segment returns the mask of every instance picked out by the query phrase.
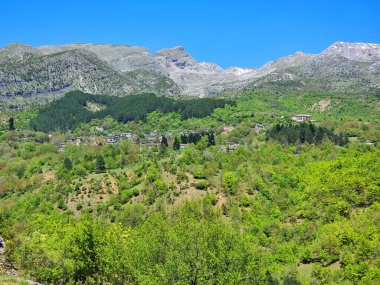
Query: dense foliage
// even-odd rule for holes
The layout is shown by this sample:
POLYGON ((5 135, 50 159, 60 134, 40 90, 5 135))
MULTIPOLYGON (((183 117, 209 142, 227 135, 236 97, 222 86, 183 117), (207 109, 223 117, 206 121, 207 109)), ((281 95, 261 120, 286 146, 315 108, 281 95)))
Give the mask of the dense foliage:
POLYGON ((297 143, 310 143, 321 144, 323 140, 328 138, 335 143, 341 146, 347 145, 348 141, 348 135, 343 133, 335 134, 330 130, 324 127, 318 126, 313 125, 315 124, 302 122, 302 123, 294 125, 287 125, 277 124, 267 133, 268 137, 276 140, 281 142, 293 144, 297 143))
MULTIPOLYGON (((119 144, 67 145, 64 151, 59 152, 58 143, 73 137, 73 133, 42 133, 25 130, 27 121, 36 113, 13 113, 15 130, 9 131, 8 117, 4 116, 0 128, 0 234, 6 241, 5 258, 16 267, 21 276, 46 284, 328 284, 380 284, 380 181, 379 118, 359 99, 337 96, 330 99, 340 108, 315 111, 313 124, 290 122, 291 115, 306 112, 298 106, 312 106, 323 97, 291 94, 280 98, 276 95, 248 94, 236 100, 237 105, 214 109, 209 117, 183 119, 182 112, 166 110, 164 103, 139 119, 124 123, 110 116, 94 118, 73 130, 75 135, 88 136, 99 133, 94 126, 103 126, 100 134, 131 131, 139 137, 158 129, 163 133, 172 131, 173 140, 162 137, 160 145, 149 147, 126 141, 119 144), (358 102, 361 115, 352 108, 352 102, 358 102), (226 149, 228 143, 237 144, 235 150, 226 149), (258 123, 265 125, 265 129, 255 129, 258 123)), ((105 101, 92 101, 97 111, 90 110, 89 98, 85 97, 79 107, 94 115, 110 109, 105 101)), ((103 100, 114 100, 112 96, 103 100)))
POLYGON ((299 149, 272 144, 264 144, 256 148, 220 154, 215 147, 208 148, 190 147, 179 153, 167 149, 165 153, 139 150, 127 144, 119 148, 108 146, 95 150, 75 146, 61 154, 52 149, 26 145, 20 149, 18 158, 9 161, 2 169, 2 205, 0 213, 1 233, 8 241, 10 259, 33 278, 47 284, 68 283, 91 284, 107 283, 116 284, 248 284, 271 284, 268 280, 305 283, 313 279, 314 284, 376 284, 379 277, 378 265, 380 192, 379 150, 371 147, 338 148, 327 141, 318 147, 304 146, 299 149), (200 194, 197 202, 179 203, 187 192, 200 194), (58 178, 48 179, 49 169, 57 169, 58 178), (99 165, 109 170, 106 174, 98 173, 99 165), (122 157, 126 158, 127 164, 120 173, 122 157))
POLYGON ((158 97, 153 94, 147 94, 133 95, 122 97, 95 95, 88 94, 78 91, 68 93, 62 98, 55 101, 48 106, 40 110, 38 116, 32 120, 30 125, 32 129, 39 131, 45 131, 59 130, 64 131, 73 129, 83 122, 88 122, 92 119, 97 118, 102 118, 109 116, 120 122, 136 121, 145 119, 148 113, 158 110, 163 113, 178 112, 183 119, 192 118, 200 118, 208 116, 212 113, 214 109, 223 107, 227 104, 234 105, 234 101, 221 99, 202 99, 182 100, 182 101, 164 97, 158 97), (91 109, 92 105, 96 108, 91 109))

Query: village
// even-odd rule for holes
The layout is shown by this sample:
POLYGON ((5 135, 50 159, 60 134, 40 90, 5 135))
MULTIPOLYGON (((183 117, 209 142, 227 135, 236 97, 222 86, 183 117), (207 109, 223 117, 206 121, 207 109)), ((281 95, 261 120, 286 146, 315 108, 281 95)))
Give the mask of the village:
MULTIPOLYGON (((112 133, 105 136, 99 135, 86 136, 82 136, 68 139, 64 142, 57 144, 60 152, 63 152, 68 145, 73 145, 77 146, 82 145, 96 145, 100 146, 105 145, 111 145, 118 146, 124 141, 128 141, 132 143, 149 149, 154 150, 158 149, 163 142, 163 138, 165 137, 167 143, 172 145, 174 141, 174 137, 172 132, 168 132, 162 135, 159 130, 155 130, 145 135, 144 139, 130 132, 126 133, 112 133)), ((237 149, 242 144, 231 141, 226 141, 225 145, 220 146, 221 151, 232 151, 237 149)), ((199 135, 208 133, 212 132, 204 131, 201 132, 197 131, 181 131, 179 135, 182 139, 184 137, 188 137, 191 135, 199 135)), ((179 149, 184 149, 189 146, 190 142, 181 142, 179 145, 179 149)), ((225 128, 228 130, 223 132, 224 134, 228 133, 235 128, 229 126, 225 128)))
MULTIPOLYGON (((198 141, 191 141, 190 137, 198 137, 199 140, 203 135, 212 134, 220 134, 225 136, 227 140, 218 143, 218 149, 222 152, 234 151, 240 146, 244 147, 244 144, 235 140, 229 140, 228 138, 229 134, 235 130, 235 126, 231 125, 224 125, 215 131, 205 130, 200 130, 196 131, 192 130, 181 130, 178 134, 178 131, 175 136, 173 131, 163 132, 157 129, 143 134, 136 134, 132 132, 113 132, 105 135, 105 129, 99 125, 94 128, 94 133, 90 135, 75 136, 71 134, 62 134, 58 135, 54 133, 49 134, 45 134, 46 138, 32 138, 31 134, 26 132, 20 133, 20 139, 24 141, 45 142, 50 142, 58 147, 59 152, 64 152, 67 146, 79 146, 81 145, 94 146, 113 145, 117 147, 124 141, 128 141, 143 148, 143 147, 156 152, 163 143, 163 137, 165 137, 165 144, 172 146, 177 135, 179 145, 178 149, 183 150, 190 144, 198 141)), ((291 119, 296 122, 312 122, 314 121, 311 115, 305 114, 296 114, 291 119)), ((257 134, 268 129, 263 123, 257 123, 250 128, 257 134)), ((215 141, 214 143, 208 145, 215 145, 215 141)))
MULTIPOLYGON (((58 139, 54 138, 54 134, 49 134, 47 139, 44 141, 54 141, 54 144, 58 147, 59 152, 63 152, 68 145, 81 146, 79 145, 95 146, 110 145, 119 146, 124 141, 128 141, 132 143, 149 149, 154 151, 159 148, 163 141, 163 137, 165 137, 165 143, 172 146, 175 138, 173 132, 162 132, 157 129, 143 135, 138 135, 131 132, 116 132, 103 135, 104 131, 103 127, 96 126, 94 130, 98 133, 88 136, 79 136, 65 135, 64 138, 57 142, 58 139)), ((190 142, 186 138, 193 136, 201 136, 209 134, 214 134, 214 131, 204 130, 203 131, 183 130, 178 133, 179 145, 180 150, 184 149, 189 146, 190 142)), ((218 145, 219 150, 222 152, 234 151, 240 146, 245 146, 241 143, 230 140, 228 140, 223 143, 218 145)), ((313 121, 311 115, 299 114, 291 118, 296 122, 313 121)), ((232 125, 225 125, 216 133, 227 136, 236 128, 232 125)), ((266 125, 259 123, 251 127, 252 131, 258 133, 267 130, 266 125)), ((21 139, 25 141, 32 140, 27 133, 21 134, 21 139)), ((37 142, 39 140, 33 140, 37 142)))
MULTIPOLYGON (((53 143, 59 148, 59 152, 64 152, 65 148, 70 145, 78 146, 82 145, 95 146, 110 145, 119 146, 124 141, 128 141, 131 143, 153 150, 157 150, 163 142, 163 137, 168 145, 173 145, 175 137, 173 132, 161 132, 157 129, 142 136, 131 132, 109 133, 111 134, 103 135, 79 136, 73 137, 68 134, 63 141, 53 143)), ((214 132, 207 130, 201 131, 180 131, 178 135, 179 141, 179 149, 185 149, 191 142, 187 138, 206 135, 210 134, 214 135, 214 132)), ((240 146, 245 146, 241 143, 235 142, 231 140, 228 140, 218 146, 221 152, 235 151, 240 146)), ((236 128, 230 124, 222 127, 220 134, 227 136, 229 134, 236 128)), ((267 130, 263 124, 257 124, 251 129, 257 133, 267 130)), ((28 140, 29 138, 25 133, 22 140, 28 140)), ((96 127, 96 131, 103 131, 102 127, 96 127)), ((49 133, 49 141, 53 140, 53 135, 49 133)))

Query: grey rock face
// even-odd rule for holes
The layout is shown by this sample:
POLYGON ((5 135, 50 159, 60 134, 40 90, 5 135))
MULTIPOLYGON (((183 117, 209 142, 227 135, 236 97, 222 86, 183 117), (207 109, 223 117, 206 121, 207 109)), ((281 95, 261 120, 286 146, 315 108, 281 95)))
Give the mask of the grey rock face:
POLYGON ((2 64, 1 69, 0 86, 2 86, 1 93, 6 96, 19 95, 28 96, 78 88, 84 91, 97 93, 106 92, 114 94, 117 89, 122 90, 126 92, 133 91, 133 86, 128 85, 123 79, 122 76, 106 65, 92 53, 84 50, 70 50, 52 54, 45 56, 37 54, 29 54, 17 55, 23 60, 8 60, 2 64))
POLYGON ((159 65, 165 70, 171 71, 175 73, 181 70, 188 72, 193 72, 211 74, 218 73, 224 70, 221 67, 213 63, 202 62, 198 63, 181 45, 176 47, 162 50, 156 53, 155 58, 159 65))
POLYGON ((271 62, 263 66, 260 70, 262 74, 260 78, 249 83, 248 88, 259 88, 277 90, 294 90, 317 91, 342 92, 354 93, 367 92, 378 92, 380 87, 380 44, 347 43, 339 42, 334 44, 319 54, 311 55, 300 53, 271 62), (263 74, 262 71, 267 71, 271 71, 267 74, 263 74))
POLYGON ((354 43, 340 42, 336 42, 324 51, 321 53, 324 55, 339 55, 346 58, 354 61, 365 62, 371 62, 380 61, 380 44, 362 43, 354 43))
POLYGON ((355 93, 376 91, 376 82, 379 82, 379 65, 375 63, 369 63, 354 61, 340 55, 326 54, 322 54, 311 57, 300 65, 294 67, 290 67, 278 72, 272 72, 252 83, 247 87, 254 88, 259 88, 270 89, 278 91, 289 90, 319 91, 355 93))
MULTIPOLYGON (((120 55, 118 61, 116 55, 108 54, 109 64, 99 56, 89 49, 64 46, 59 46, 36 48, 20 45, 12 45, 0 50, 0 93, 2 101, 21 97, 36 98, 42 101, 47 97, 53 98, 61 95, 68 91, 76 89, 95 94, 123 95, 132 93, 153 92, 168 96, 179 94, 179 89, 173 81, 156 73, 147 70, 133 69, 141 66, 129 64, 133 71, 123 72, 112 66, 112 60, 120 66, 127 56, 125 52, 120 55)), ((107 55, 105 51, 109 47, 97 48, 95 50, 100 54, 107 55)), ((136 58, 131 51, 129 58, 136 58)))
POLYGON ((223 70, 221 67, 213 63, 202 62, 198 62, 181 46, 176 47, 162 50, 157 52, 154 57, 161 69, 164 70, 168 77, 170 78, 180 86, 184 95, 202 97, 210 95, 206 87, 213 84, 213 83, 224 79, 223 70))
POLYGON ((199 63, 181 47, 159 51, 155 56, 161 67, 166 70, 172 79, 181 86, 184 94, 202 97, 211 96, 227 89, 256 88, 282 90, 287 89, 348 92, 352 93, 374 91, 380 84, 379 76, 380 44, 346 43, 339 42, 334 44, 320 54, 306 54, 302 52, 297 52, 293 54, 268 63, 258 69, 244 69, 235 67, 224 70, 219 66, 209 63, 199 63))
POLYGON ((293 54, 279 59, 274 61, 270 61, 260 68, 261 73, 277 71, 283 70, 287 68, 294 67, 304 64, 307 60, 311 59, 314 55, 310 54, 306 54, 302 52, 299 51, 293 54))
POLYGON ((162 72, 155 61, 153 56, 149 50, 144 47, 121 45, 99 44, 79 44, 71 44, 59 46, 42 46, 37 48, 37 50, 46 55, 64 51, 76 49, 85 50, 92 52, 111 66, 117 70, 123 72, 138 70, 138 69, 151 71, 162 72))

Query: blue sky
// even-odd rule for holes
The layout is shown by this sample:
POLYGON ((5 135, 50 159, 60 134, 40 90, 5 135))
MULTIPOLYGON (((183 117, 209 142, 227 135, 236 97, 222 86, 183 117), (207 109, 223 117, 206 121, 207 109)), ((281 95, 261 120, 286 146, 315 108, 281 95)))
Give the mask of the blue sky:
POLYGON ((102 1, 94 0, 34 1, 0 0, 0 46, 2 47, 14 42, 23 42, 34 46, 78 42, 107 43, 145 46, 154 52, 160 49, 182 44, 198 61, 209 61, 217 63, 224 67, 234 66, 249 67, 258 67, 266 62, 301 50, 310 53, 318 53, 336 41, 367 42, 380 43, 380 0, 375 0, 285 1, 203 0, 172 0, 162 1, 154 0, 126 1, 106 0, 102 1))

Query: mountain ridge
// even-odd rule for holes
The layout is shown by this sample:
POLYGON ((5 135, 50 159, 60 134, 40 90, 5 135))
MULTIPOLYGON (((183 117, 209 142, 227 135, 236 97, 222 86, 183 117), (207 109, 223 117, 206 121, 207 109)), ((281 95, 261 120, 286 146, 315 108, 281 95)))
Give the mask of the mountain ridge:
POLYGON ((309 54, 298 51, 292 54, 267 63, 258 68, 248 68, 232 67, 225 69, 214 63, 208 62, 199 62, 181 46, 160 50, 154 53, 142 46, 80 43, 35 47, 19 43, 14 43, 0 49, 0 97, 3 102, 19 97, 24 98, 54 98, 68 91, 76 89, 96 94, 124 95, 151 92, 166 96, 185 96, 208 97, 229 89, 265 89, 278 91, 287 90, 342 92, 352 93, 369 92, 378 92, 380 80, 380 44, 336 42, 318 54, 309 54))

